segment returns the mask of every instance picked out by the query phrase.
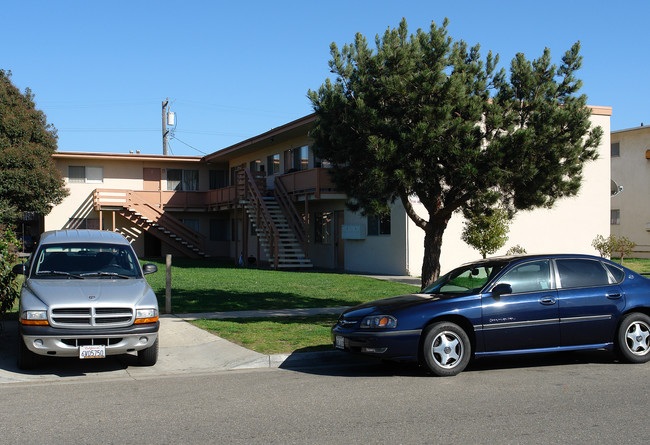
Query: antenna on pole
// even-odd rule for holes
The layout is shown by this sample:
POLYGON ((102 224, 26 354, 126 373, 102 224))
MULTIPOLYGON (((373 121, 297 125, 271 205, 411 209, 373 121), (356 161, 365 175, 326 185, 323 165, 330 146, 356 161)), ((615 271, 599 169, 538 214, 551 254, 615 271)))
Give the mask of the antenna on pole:
POLYGON ((169 98, 166 98, 166 100, 162 102, 162 126, 163 148, 163 155, 166 156, 168 155, 168 144, 169 132, 167 129, 167 121, 166 117, 167 113, 167 109, 169 102, 169 98))

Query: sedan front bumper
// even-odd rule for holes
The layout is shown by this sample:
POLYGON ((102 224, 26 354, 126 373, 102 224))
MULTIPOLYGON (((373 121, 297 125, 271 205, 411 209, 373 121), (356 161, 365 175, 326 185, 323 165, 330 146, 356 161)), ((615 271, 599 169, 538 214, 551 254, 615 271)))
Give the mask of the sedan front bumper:
POLYGON ((419 340, 422 330, 395 330, 373 331, 349 330, 334 326, 331 331, 333 344, 335 348, 349 352, 369 355, 391 360, 417 361, 418 357, 419 345, 419 340))

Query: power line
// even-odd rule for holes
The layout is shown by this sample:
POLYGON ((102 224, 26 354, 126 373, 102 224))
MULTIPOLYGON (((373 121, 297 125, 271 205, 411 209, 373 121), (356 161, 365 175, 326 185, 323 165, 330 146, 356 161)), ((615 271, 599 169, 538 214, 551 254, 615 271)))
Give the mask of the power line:
POLYGON ((181 140, 174 136, 172 136, 172 139, 176 140, 189 147, 193 149, 202 154, 206 155, 209 153, 204 152, 181 140))

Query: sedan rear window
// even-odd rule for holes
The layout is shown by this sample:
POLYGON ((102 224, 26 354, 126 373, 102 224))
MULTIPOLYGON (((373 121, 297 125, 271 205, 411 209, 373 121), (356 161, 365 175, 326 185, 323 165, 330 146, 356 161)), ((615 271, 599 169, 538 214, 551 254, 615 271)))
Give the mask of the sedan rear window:
POLYGON ((599 261, 580 259, 557 259, 556 262, 560 278, 562 288, 566 288, 585 287, 606 285, 610 284, 608 275, 606 270, 599 261))

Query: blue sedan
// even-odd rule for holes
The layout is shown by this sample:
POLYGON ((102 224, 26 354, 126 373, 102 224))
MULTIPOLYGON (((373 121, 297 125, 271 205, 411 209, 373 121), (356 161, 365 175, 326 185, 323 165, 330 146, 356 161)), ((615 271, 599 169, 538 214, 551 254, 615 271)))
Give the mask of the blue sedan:
POLYGON ((344 312, 332 330, 333 343, 337 349, 398 361, 421 361, 437 376, 453 376, 464 370, 471 358, 562 351, 614 349, 622 360, 634 363, 644 363, 650 359, 650 280, 624 267, 602 258, 584 255, 526 255, 486 259, 466 264, 449 272, 420 293, 378 300, 354 307, 344 312))

